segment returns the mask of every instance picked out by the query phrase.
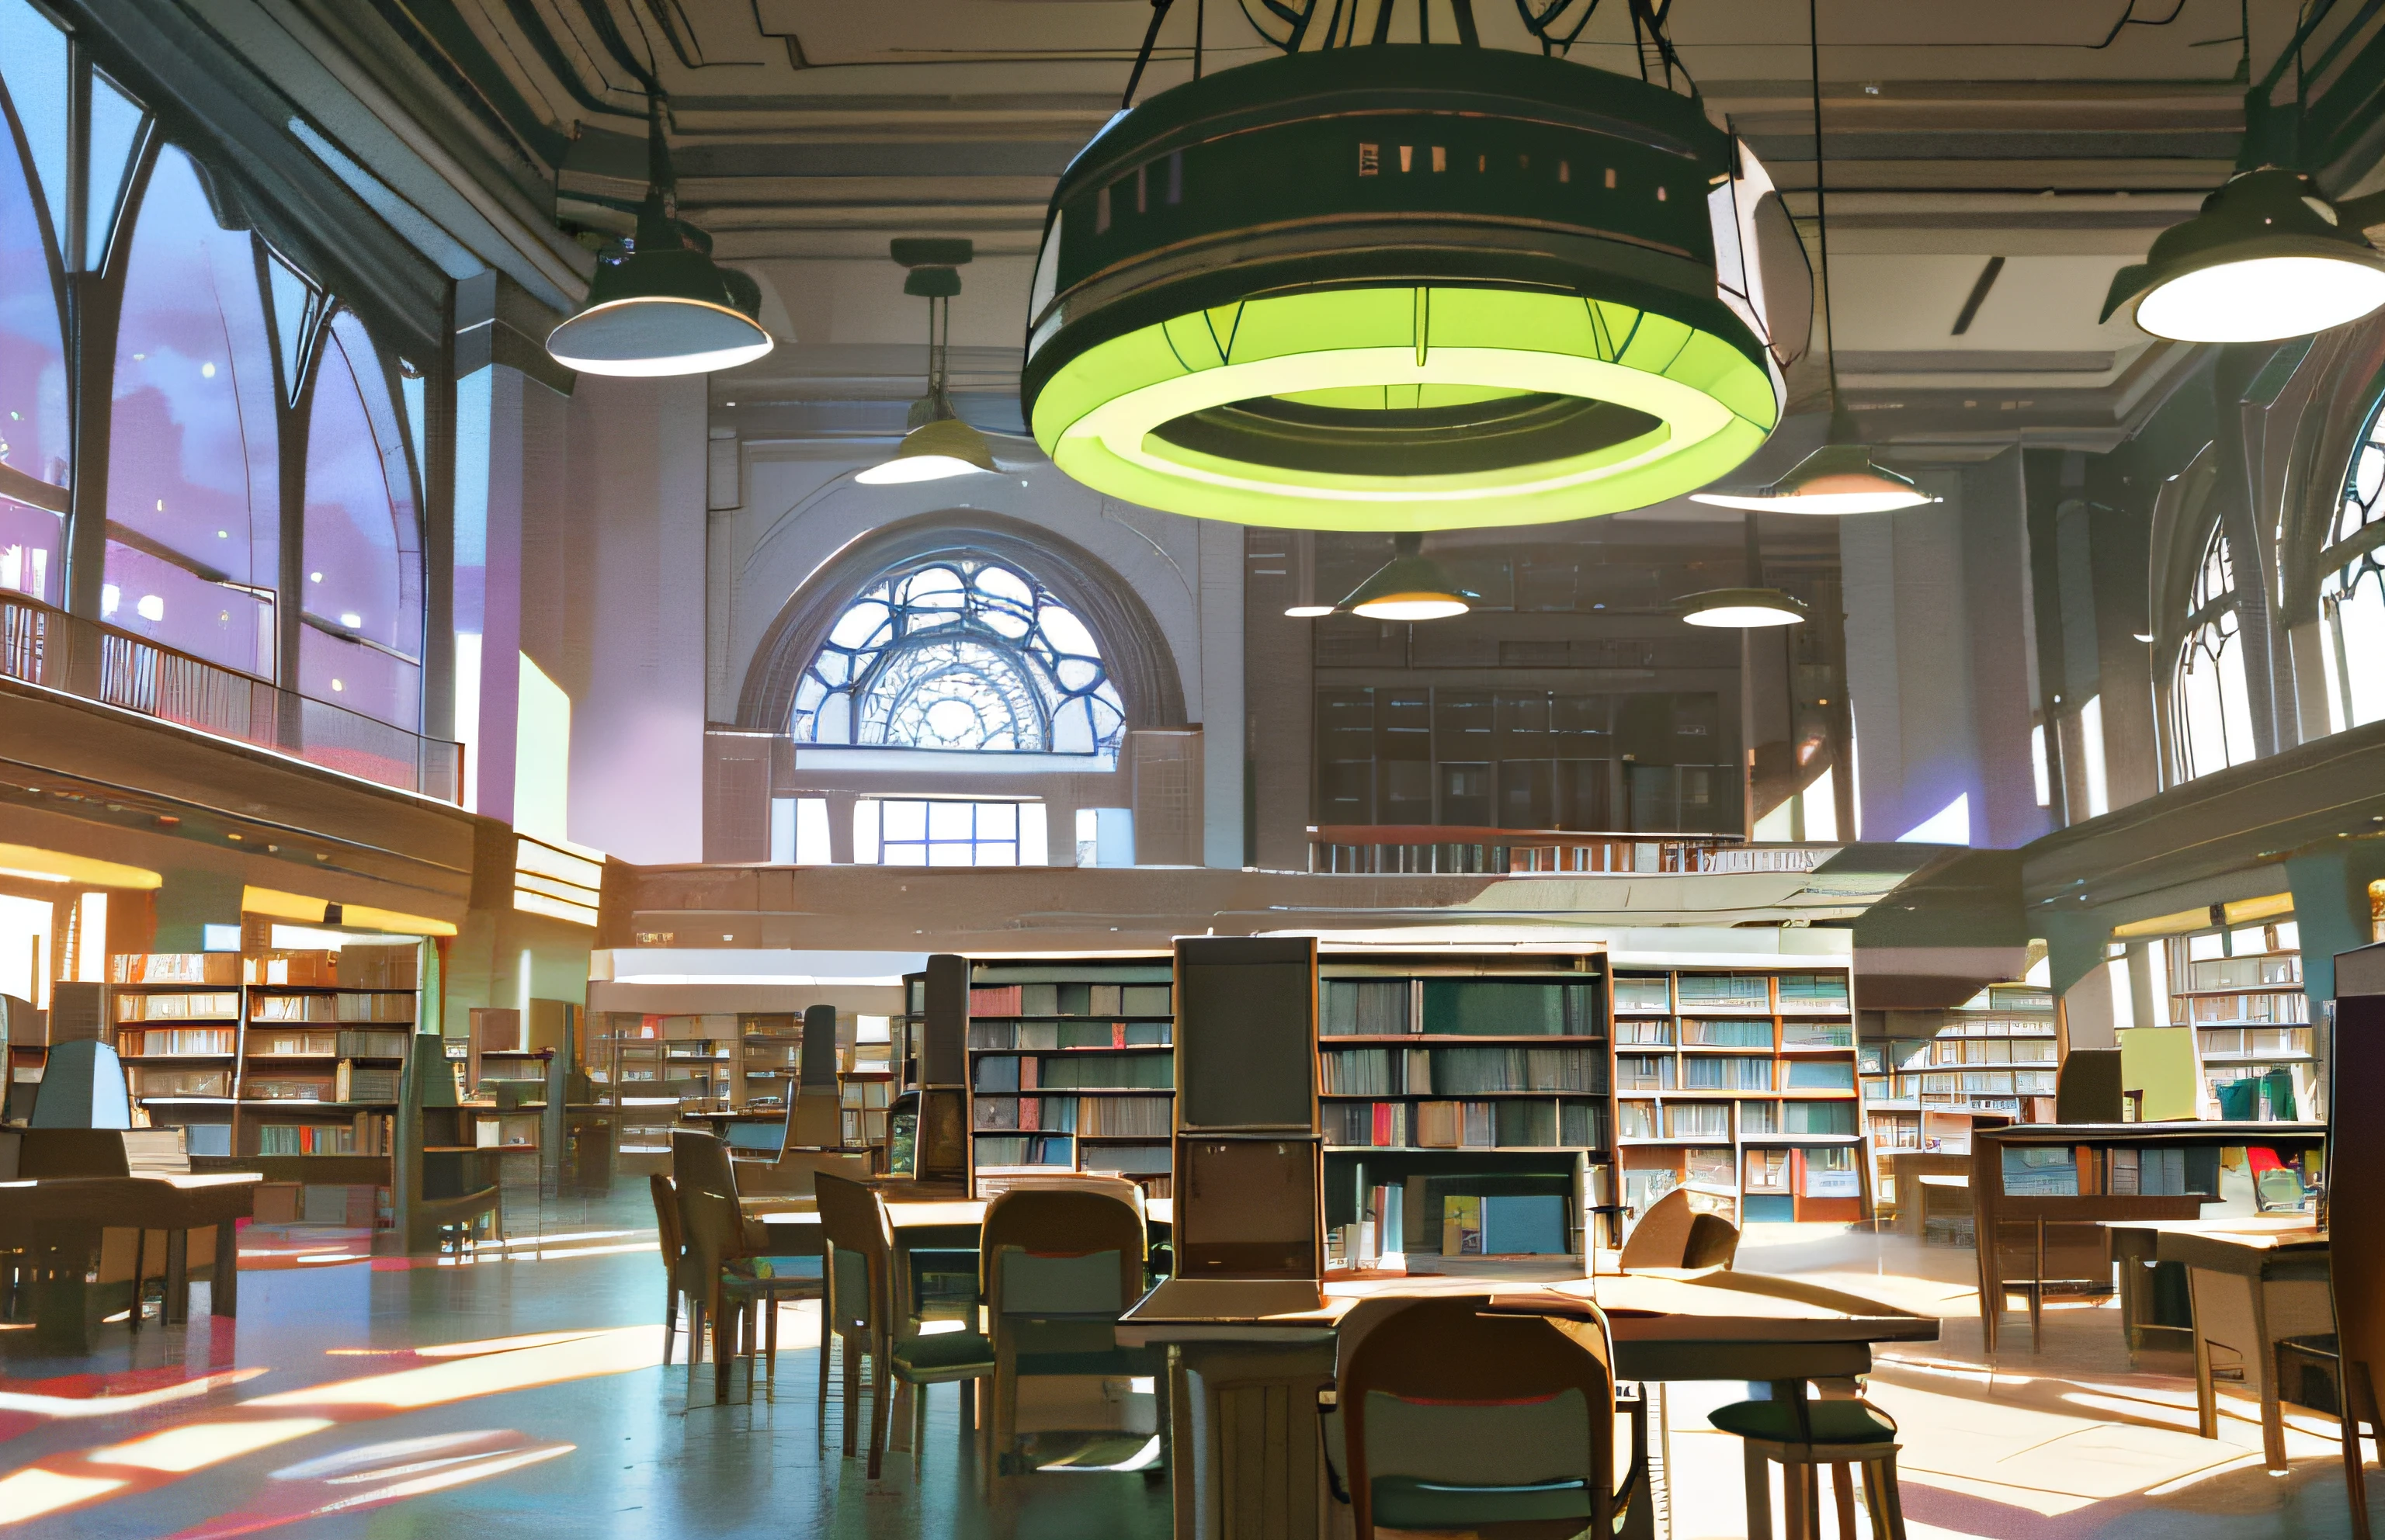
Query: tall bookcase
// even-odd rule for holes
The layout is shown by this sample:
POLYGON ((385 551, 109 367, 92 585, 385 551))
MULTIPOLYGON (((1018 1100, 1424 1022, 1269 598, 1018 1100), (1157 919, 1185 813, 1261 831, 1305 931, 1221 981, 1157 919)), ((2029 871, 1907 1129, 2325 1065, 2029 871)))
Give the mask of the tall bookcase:
POLYGON ((1992 985, 1961 1006, 1948 1010, 1864 1012, 1858 1050, 1866 1130, 1875 1158, 1874 1194, 1882 1206, 1899 1202, 1888 1156, 1899 1149, 1954 1154, 1967 1152, 1975 1114, 1999 1114, 1991 1124, 2052 1121, 2058 1041, 2052 996, 2046 987, 2019 984, 1992 985))
POLYGON ((1613 963, 1616 1126, 1621 1203, 1639 1212, 1675 1186, 1687 1186, 1742 1223, 1860 1220, 1866 1214, 1867 1180, 1861 1158, 1854 1019, 1849 970, 1822 962, 1782 968, 1640 966, 1626 955, 1613 963))
MULTIPOLYGON (((1592 1211, 1612 1202, 1613 1112, 1603 961, 1597 953, 1325 948, 1319 954, 1320 1099, 1330 1230, 1375 1225, 1376 1252, 1467 1254, 1519 1250, 1582 1253, 1586 1246, 1614 1245, 1612 1227, 1597 1228, 1592 1211)), ((1343 1245, 1344 1266, 1368 1254, 1343 1245)))
POLYGON ((1157 957, 971 961, 968 1036, 970 1179, 973 1191, 987 1179, 1062 1169, 1123 1174, 1157 1198, 1172 1193, 1173 1087, 1173 959, 1157 957))
MULTIPOLYGON (((667 1015, 613 1012, 595 1018, 585 1058, 597 1097, 619 1109, 617 1152, 626 1158, 668 1159, 670 1132, 687 1113, 786 1114, 796 1098, 803 1019, 800 1012, 757 1012, 667 1015)), ((840 1016, 839 1031, 844 1034, 852 1018, 840 1016)))
POLYGON ((2195 1028, 2204 1087, 2220 1114, 2275 1120, 2288 1116, 2285 1092, 2291 1087, 2293 1115, 2311 1120, 2321 1116, 2326 1076, 2316 1048, 2304 987, 2297 923, 2290 920, 2170 940, 2171 1021, 2195 1028), (2257 1083, 2236 1092, 2222 1089, 2247 1081, 2257 1083))
POLYGON ((186 1127, 192 1153, 231 1155, 387 1154, 400 1074, 419 1008, 416 946, 380 945, 243 958, 228 953, 121 955, 112 960, 109 1013, 132 1096, 154 1125, 186 1127))

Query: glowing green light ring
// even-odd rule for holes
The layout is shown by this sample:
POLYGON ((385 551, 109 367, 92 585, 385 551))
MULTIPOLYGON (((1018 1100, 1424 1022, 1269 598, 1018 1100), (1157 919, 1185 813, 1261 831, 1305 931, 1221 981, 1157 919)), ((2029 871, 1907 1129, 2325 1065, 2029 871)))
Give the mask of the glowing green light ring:
POLYGON ((1032 431, 1063 471, 1114 496, 1183 514, 1261 526, 1389 530, 1482 527, 1577 519, 1640 507, 1693 490, 1729 473, 1762 444, 1778 419, 1779 397, 1772 375, 1733 342, 1656 314, 1546 292, 1385 288, 1286 293, 1147 327, 1097 345, 1062 366, 1036 398, 1032 431), (1568 458, 1444 476, 1364 477, 1241 464, 1157 440, 1151 430, 1181 416, 1246 399, 1355 385, 1442 384, 1539 391, 1617 403, 1659 418, 1662 428, 1568 458), (1269 352, 1269 338, 1309 341, 1269 352))

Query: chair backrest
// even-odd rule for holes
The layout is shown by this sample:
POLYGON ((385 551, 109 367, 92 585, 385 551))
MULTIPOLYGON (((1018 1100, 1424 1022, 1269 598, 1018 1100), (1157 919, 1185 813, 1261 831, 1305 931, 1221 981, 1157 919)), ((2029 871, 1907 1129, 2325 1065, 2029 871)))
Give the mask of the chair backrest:
POLYGON ((1694 1216, 1688 1188, 1677 1186, 1661 1197, 1640 1216, 1622 1249, 1619 1263, 1625 1272, 1639 1268, 1678 1268, 1684 1265, 1683 1258, 1691 1235, 1694 1216))
POLYGON ((1733 1265, 1741 1234, 1738 1227, 1717 1213, 1698 1213, 1693 1218, 1683 1250, 1680 1266, 1689 1269, 1719 1267, 1728 1270, 1733 1265))
POLYGON ((1147 1239, 1140 1210, 1100 1183, 1081 1182, 1062 1186, 1013 1187, 995 1198, 986 1211, 980 1238, 980 1290, 993 1314, 1119 1314, 1142 1294, 1147 1239))
POLYGON ((893 1320, 892 1274, 893 1241, 891 1224, 881 1198, 874 1190, 839 1176, 820 1173, 815 1180, 818 1212, 830 1251, 828 1296, 833 1313, 828 1328, 849 1337, 891 1332, 893 1320))
POLYGON ((2121 1121, 2123 1104, 2121 1050, 2116 1049, 2072 1049, 2057 1073, 2055 1121, 2062 1124, 2115 1123, 2121 1121))
POLYGON ((1372 1326, 1337 1374, 1337 1403, 1345 1432, 1346 1479, 1357 1537, 1372 1540, 1373 1480, 1400 1475, 1458 1485, 1523 1484, 1563 1480, 1584 1481, 1592 1507, 1592 1535, 1611 1535, 1615 1490, 1614 1391, 1611 1342, 1602 1315, 1567 1331, 1538 1316, 1482 1314, 1483 1298, 1470 1295, 1417 1299, 1372 1326))
POLYGON ((682 1245, 697 1276, 708 1282, 718 1276, 721 1265, 742 1252, 743 1218, 738 1200, 734 1172, 724 1142, 712 1135, 687 1130, 672 1131, 673 1177, 682 1245))
POLYGON ((683 1234, 680 1219, 677 1190, 671 1177, 660 1173, 650 1174, 650 1191, 656 1213, 659 1247, 668 1270, 676 1283, 684 1247, 683 1234))
POLYGON ((24 1130, 15 1174, 19 1178, 120 1177, 131 1174, 123 1134, 114 1129, 34 1128, 24 1130))
POLYGON ((687 1129, 673 1129, 671 1134, 673 1184, 684 1194, 690 1189, 725 1195, 733 1201, 737 1194, 735 1172, 725 1143, 714 1135, 687 1129))

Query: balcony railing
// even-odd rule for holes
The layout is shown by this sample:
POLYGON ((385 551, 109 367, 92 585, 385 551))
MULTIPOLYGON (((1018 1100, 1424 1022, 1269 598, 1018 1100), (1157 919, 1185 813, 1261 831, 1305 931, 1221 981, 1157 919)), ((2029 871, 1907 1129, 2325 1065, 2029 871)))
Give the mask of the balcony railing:
POLYGON ((336 705, 312 699, 113 627, 77 617, 23 596, 0 592, 0 676, 51 688, 285 755, 373 782, 448 801, 461 800, 462 746, 417 734, 336 705))
POLYGON ((1749 845, 1733 834, 1653 834, 1506 829, 1445 826, 1322 826, 1310 828, 1310 871, 1318 873, 1497 875, 1672 874, 1811 871, 1835 852, 1837 846, 1749 845))

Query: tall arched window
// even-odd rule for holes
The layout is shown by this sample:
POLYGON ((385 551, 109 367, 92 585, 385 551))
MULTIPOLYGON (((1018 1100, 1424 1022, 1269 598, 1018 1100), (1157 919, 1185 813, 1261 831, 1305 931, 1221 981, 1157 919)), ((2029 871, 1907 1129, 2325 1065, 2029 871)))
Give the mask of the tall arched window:
POLYGON ((419 526, 409 464, 386 368, 361 323, 351 312, 338 311, 326 330, 314 369, 307 441, 303 540, 306 579, 299 600, 305 626, 300 643, 300 692, 412 729, 419 720, 422 600, 419 526))
POLYGON ((2216 527, 2192 586, 2187 628, 2173 688, 2180 779, 2189 779, 2251 760, 2254 753, 2239 622, 2235 577, 2224 533, 2216 527))
POLYGON ((797 687, 790 732, 798 741, 957 751, 1093 753, 1114 750, 1125 724, 1120 698, 1106 675, 1098 643, 1080 619, 1030 577, 1003 563, 976 556, 942 556, 904 566, 877 579, 840 615, 797 687))
POLYGON ((66 38, 48 21, 19 5, 0 4, 0 587, 55 603, 62 598, 62 516, 71 462, 60 263, 44 207, 42 168, 62 178, 68 74, 66 38))
POLYGON ((2380 400, 2366 422, 2348 466, 2337 515, 2320 559, 2326 573, 2320 584, 2321 613, 2326 630, 2323 662, 2329 684, 2330 731, 2385 718, 2385 400, 2380 400))
POLYGON ((109 527, 102 618, 181 651, 262 677, 273 677, 276 653, 274 590, 279 578, 280 473, 274 344, 261 287, 262 249, 248 231, 223 225, 189 155, 170 144, 160 149, 141 201, 132 235, 117 344, 107 491, 109 527))

